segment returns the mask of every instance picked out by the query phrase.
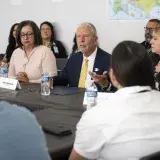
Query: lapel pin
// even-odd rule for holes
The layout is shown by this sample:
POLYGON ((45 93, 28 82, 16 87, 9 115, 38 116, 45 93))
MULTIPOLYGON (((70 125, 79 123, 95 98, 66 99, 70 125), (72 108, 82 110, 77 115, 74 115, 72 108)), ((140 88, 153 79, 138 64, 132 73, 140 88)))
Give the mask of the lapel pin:
POLYGON ((95 72, 99 71, 99 69, 97 68, 95 68, 95 72))

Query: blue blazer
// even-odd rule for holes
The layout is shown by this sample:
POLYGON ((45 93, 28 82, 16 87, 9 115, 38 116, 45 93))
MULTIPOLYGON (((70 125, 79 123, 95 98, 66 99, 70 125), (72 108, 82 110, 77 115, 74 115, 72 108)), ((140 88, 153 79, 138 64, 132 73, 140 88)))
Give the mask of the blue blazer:
MULTIPOLYGON (((82 64, 83 60, 83 56, 82 52, 78 52, 76 53, 71 55, 67 62, 65 67, 64 68, 61 72, 60 75, 54 77, 54 85, 68 85, 72 87, 78 87, 79 80, 82 64)), ((96 72, 96 74, 103 74, 104 71, 108 71, 110 66, 110 54, 106 52, 99 48, 97 48, 97 53, 95 59, 93 70, 93 72, 96 72)))

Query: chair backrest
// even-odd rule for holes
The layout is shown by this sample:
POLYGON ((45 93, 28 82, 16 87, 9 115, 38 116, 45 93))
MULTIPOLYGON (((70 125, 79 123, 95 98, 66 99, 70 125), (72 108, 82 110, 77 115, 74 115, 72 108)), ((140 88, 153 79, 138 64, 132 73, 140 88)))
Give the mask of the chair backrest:
POLYGON ((68 59, 66 58, 56 58, 57 70, 60 71, 63 69, 66 64, 68 59))
POLYGON ((148 155, 141 158, 139 159, 142 160, 160 160, 160 151, 153 153, 148 155))

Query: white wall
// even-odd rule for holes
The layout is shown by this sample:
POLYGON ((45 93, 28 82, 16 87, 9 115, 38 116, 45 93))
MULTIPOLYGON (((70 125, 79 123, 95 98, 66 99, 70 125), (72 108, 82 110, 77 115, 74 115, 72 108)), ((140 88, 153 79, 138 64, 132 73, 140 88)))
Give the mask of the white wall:
POLYGON ((21 0, 22 4, 19 6, 12 6, 10 2, 12 0, 0 0, 0 12, 1 10, 0 17, 1 22, 0 35, 0 53, 4 53, 6 48, 10 28, 13 23, 28 19, 36 22, 38 26, 45 20, 53 22, 56 24, 56 27, 58 39, 62 41, 66 47, 69 54, 71 51, 73 38, 78 24, 82 22, 87 21, 92 23, 96 26, 99 38, 99 44, 101 48, 109 52, 111 52, 113 48, 119 41, 126 40, 134 40, 140 43, 144 38, 144 27, 147 22, 142 20, 132 21, 114 21, 109 20, 108 5, 108 0, 64 0, 59 3, 53 3, 52 0, 21 0))

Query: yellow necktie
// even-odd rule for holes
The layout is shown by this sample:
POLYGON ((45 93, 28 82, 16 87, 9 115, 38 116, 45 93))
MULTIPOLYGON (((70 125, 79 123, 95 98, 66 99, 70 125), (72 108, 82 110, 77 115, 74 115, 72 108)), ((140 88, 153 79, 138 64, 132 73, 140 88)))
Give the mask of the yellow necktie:
POLYGON ((85 88, 85 84, 87 76, 88 66, 88 61, 87 57, 84 61, 83 65, 82 66, 80 75, 78 87, 81 88, 85 88))

